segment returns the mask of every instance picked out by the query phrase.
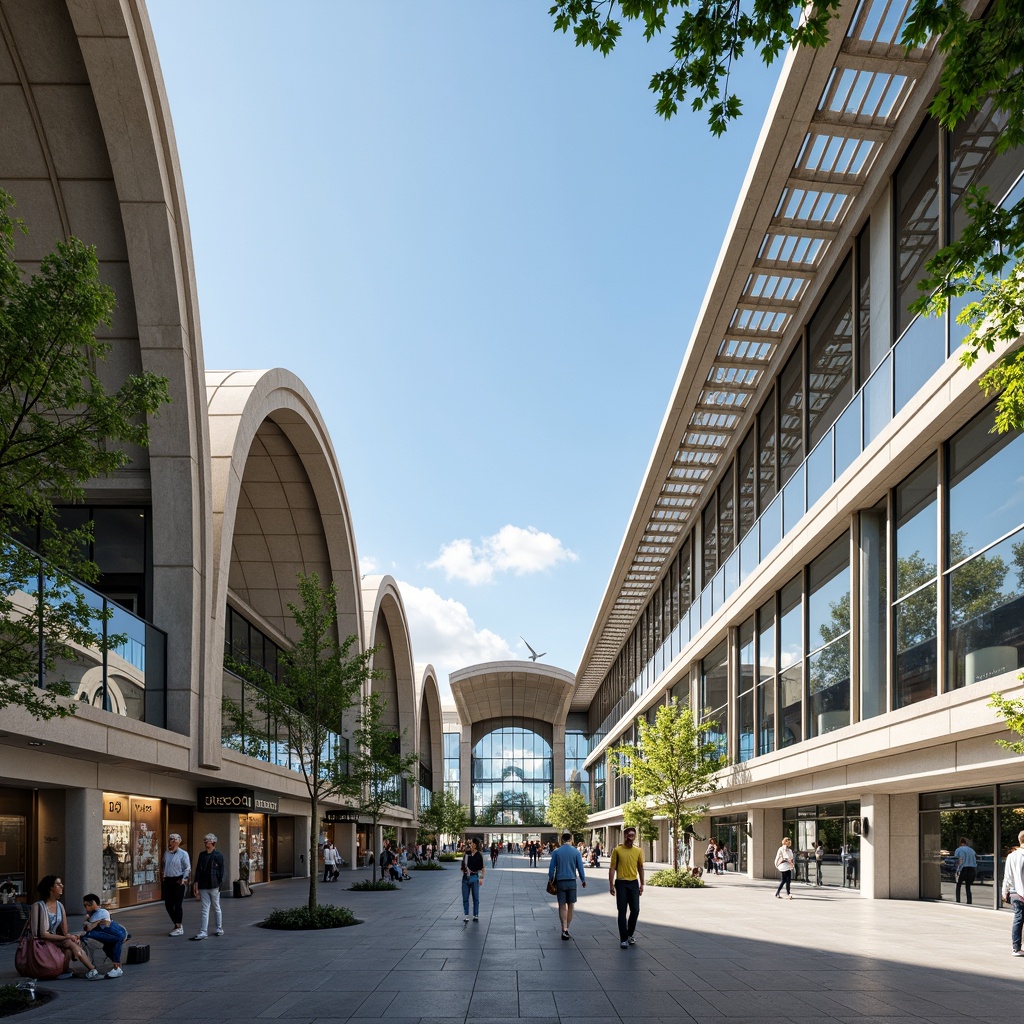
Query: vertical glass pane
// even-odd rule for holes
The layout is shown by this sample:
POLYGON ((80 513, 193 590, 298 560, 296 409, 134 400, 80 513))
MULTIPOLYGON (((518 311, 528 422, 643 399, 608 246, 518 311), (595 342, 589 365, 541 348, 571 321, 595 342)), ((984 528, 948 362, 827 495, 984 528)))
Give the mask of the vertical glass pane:
POLYGON ((813 651, 833 641, 850 630, 850 589, 849 535, 845 533, 809 565, 808 624, 807 649, 813 651))
POLYGON ((833 435, 830 431, 811 453, 807 461, 807 504, 810 509, 815 503, 827 490, 834 480, 833 435))
POLYGON ((888 424, 893 417, 892 406, 893 402, 892 389, 892 354, 890 353, 866 384, 863 391, 863 447, 867 448, 888 424))
POLYGON ((733 480, 731 471, 727 471, 718 489, 718 513, 719 523, 718 528, 719 564, 723 564, 733 550, 735 538, 735 509, 733 480))
POLYGON ((703 539, 703 568, 702 585, 706 586, 712 578, 718 567, 718 537, 716 500, 714 495, 705 507, 702 517, 703 539))
POLYGON ((805 491, 805 465, 801 464, 784 488, 783 497, 783 527, 784 535, 788 535, 796 526, 805 513, 807 509, 805 491))
POLYGON ((758 417, 759 442, 758 447, 758 489, 759 493, 758 510, 765 510, 777 493, 776 441, 774 389, 767 395, 758 417))
POLYGON ((755 621, 753 617, 744 622, 739 629, 738 658, 738 739, 739 745, 738 756, 740 761, 746 761, 753 757, 755 752, 755 715, 754 704, 755 682, 755 621))
POLYGON ((939 213, 938 169, 939 135, 937 123, 929 117, 908 150, 894 177, 896 216, 896 246, 897 292, 895 297, 898 337, 910 323, 909 305, 920 295, 917 285, 925 276, 925 265, 939 248, 939 213))
POLYGON ((782 539, 782 509, 783 503, 781 494, 772 501, 761 518, 759 523, 761 540, 760 550, 762 560, 769 556, 782 539))
POLYGON ((872 339, 870 297, 870 221, 865 226, 857 240, 857 272, 858 282, 857 305, 858 345, 859 356, 858 387, 866 381, 890 347, 887 339, 872 339))
POLYGON ((936 499, 937 475, 937 459, 933 456, 904 480, 896 489, 896 568, 895 595, 897 599, 914 590, 936 575, 937 553, 937 506, 936 499))
POLYGON ((810 736, 818 736, 850 724, 850 638, 847 634, 808 658, 808 672, 810 736))
POLYGON ((740 583, 744 582, 757 567, 760 561, 760 550, 759 546, 760 532, 757 523, 754 527, 743 539, 740 546, 740 583))
POLYGON ((842 264, 808 326, 808 412, 809 444, 812 448, 822 439, 853 395, 853 337, 852 272, 849 256, 842 264))
POLYGON ((804 648, 803 631, 802 582, 798 576, 784 587, 780 594, 779 635, 779 746, 783 747, 802 740, 802 696, 803 684, 802 661, 804 648))
POLYGON ((895 707, 902 707, 936 695, 937 689, 936 599, 937 585, 933 582, 897 604, 894 609, 894 626, 896 638, 894 693, 895 707))
POLYGON ((860 680, 861 702, 860 718, 864 720, 884 713, 887 709, 887 612, 888 608, 887 589, 888 576, 887 519, 885 507, 884 503, 879 507, 859 514, 860 562, 860 680))
POLYGON ((784 485, 804 459, 803 436, 804 401, 803 388, 803 346, 799 343, 785 365, 779 377, 780 412, 779 435, 779 484, 784 485))
POLYGON ((956 688, 1018 670, 1024 650, 1024 529, 959 566, 948 574, 949 626, 949 673, 948 688, 956 688))
POLYGON ((858 393, 837 421, 834 429, 835 467, 835 479, 838 479, 860 454, 862 433, 861 420, 862 394, 858 393))
POLYGON ((756 429, 750 429, 741 444, 738 457, 739 492, 738 497, 738 538, 744 538, 752 528, 757 516, 757 446, 756 429))
POLYGON ((945 319, 941 317, 920 316, 911 324, 898 343, 895 349, 895 412, 902 410, 918 392, 932 375, 944 362, 946 354, 945 319))
POLYGON ((758 754, 770 753, 775 747, 775 622, 774 599, 761 607, 757 613, 758 633, 758 662, 757 709, 758 731, 758 754))

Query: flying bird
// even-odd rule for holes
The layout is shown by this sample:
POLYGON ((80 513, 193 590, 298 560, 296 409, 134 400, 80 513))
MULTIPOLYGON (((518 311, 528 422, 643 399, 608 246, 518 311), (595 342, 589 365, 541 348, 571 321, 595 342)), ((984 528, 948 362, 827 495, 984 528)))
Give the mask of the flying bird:
POLYGON ((530 651, 529 660, 536 662, 541 657, 545 657, 546 651, 538 654, 526 640, 521 636, 520 638, 530 651))

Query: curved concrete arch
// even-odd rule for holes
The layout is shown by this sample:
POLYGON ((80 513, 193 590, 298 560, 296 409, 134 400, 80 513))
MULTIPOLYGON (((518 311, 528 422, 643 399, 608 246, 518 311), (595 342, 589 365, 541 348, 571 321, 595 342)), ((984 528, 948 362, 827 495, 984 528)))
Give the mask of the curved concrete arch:
POLYGON ((402 749, 405 754, 414 750, 418 739, 416 732, 417 719, 415 675, 412 646, 405 609, 397 583, 391 575, 364 576, 362 583, 365 649, 380 648, 373 658, 373 667, 384 671, 385 678, 371 681, 372 692, 393 692, 397 703, 397 714, 391 722, 403 733, 402 749))
POLYGON ((423 752, 429 750, 429 761, 432 793, 438 793, 443 787, 443 722, 439 686, 434 666, 428 664, 424 670, 419 691, 417 742, 423 764, 423 752))
POLYGON ((112 350, 100 373, 108 387, 116 387, 130 374, 147 369, 168 378, 172 401, 153 423, 149 449, 131 451, 132 463, 113 478, 90 486, 89 500, 140 500, 151 504, 153 521, 153 622, 190 619, 190 627, 181 624, 167 653, 167 725, 187 734, 199 723, 197 695, 203 671, 210 592, 206 569, 210 542, 208 444, 202 394, 202 354, 188 219, 169 110, 149 21, 142 0, 35 0, 30 4, 6 4, 0 7, 0 100, 4 113, 4 144, 0 149, 0 179, 13 194, 30 233, 18 242, 17 257, 29 270, 58 242, 73 235, 96 247, 102 280, 113 287, 118 301, 112 324, 98 332, 112 350))
MULTIPOLYGON (((290 371, 274 369, 247 371, 209 371, 206 376, 211 445, 211 472, 213 500, 213 547, 211 651, 223 652, 226 608, 229 596, 284 639, 294 639, 294 624, 286 605, 297 600, 297 574, 316 572, 323 582, 333 580, 337 589, 339 638, 355 635, 362 649, 363 625, 355 539, 341 473, 323 417, 305 385, 290 371)), ((219 659, 210 659, 209 712, 219 708, 221 675, 219 659)))

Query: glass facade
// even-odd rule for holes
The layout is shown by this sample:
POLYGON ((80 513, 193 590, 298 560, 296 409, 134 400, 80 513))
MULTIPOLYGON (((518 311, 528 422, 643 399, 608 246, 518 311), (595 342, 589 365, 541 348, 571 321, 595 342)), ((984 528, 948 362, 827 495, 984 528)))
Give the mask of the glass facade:
POLYGON ((570 715, 566 726, 565 743, 565 788, 581 793, 589 804, 591 799, 590 774, 583 766, 592 748, 590 741, 584 730, 586 715, 570 715), (579 724, 574 726, 573 718, 578 718, 584 720, 579 724))
POLYGON ((816 844, 820 839, 824 852, 821 868, 821 884, 849 888, 860 888, 860 803, 856 801, 810 805, 784 809, 783 814, 783 837, 790 837, 795 857, 794 881, 818 885, 817 870, 814 854, 816 844))
POLYGON ((924 899, 935 899, 996 909, 1000 907, 999 895, 1007 853, 1018 844, 1018 833, 1024 829, 1024 783, 1016 782, 1006 785, 969 788, 924 794, 920 798, 920 896, 924 899), (964 838, 974 851, 977 863, 970 901, 964 884, 958 894, 955 851, 964 838))
POLYGON ((499 724, 475 740, 472 753, 472 795, 471 822, 476 825, 510 825, 535 826, 546 822, 547 804, 554 785, 553 762, 549 725, 526 719, 501 719, 499 724))
POLYGON ((461 732, 444 732, 443 739, 444 782, 446 791, 457 799, 460 797, 461 768, 460 753, 461 732))

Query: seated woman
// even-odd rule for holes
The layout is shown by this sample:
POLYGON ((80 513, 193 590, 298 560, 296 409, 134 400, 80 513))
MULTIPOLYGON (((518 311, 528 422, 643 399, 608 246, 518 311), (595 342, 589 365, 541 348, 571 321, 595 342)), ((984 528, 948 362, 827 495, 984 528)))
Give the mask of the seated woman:
MULTIPOLYGON (((60 900, 65 888, 59 876, 49 875, 43 878, 37 887, 39 901, 33 904, 30 916, 30 930, 34 938, 53 943, 64 950, 68 968, 71 960, 78 960, 87 970, 85 977, 91 981, 103 978, 82 948, 79 936, 69 934, 65 912, 60 900)), ((57 980, 63 980, 73 977, 71 970, 66 970, 57 980)))

